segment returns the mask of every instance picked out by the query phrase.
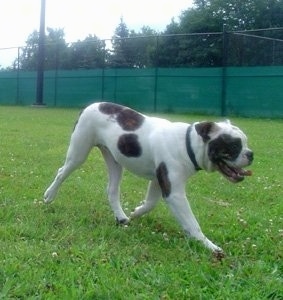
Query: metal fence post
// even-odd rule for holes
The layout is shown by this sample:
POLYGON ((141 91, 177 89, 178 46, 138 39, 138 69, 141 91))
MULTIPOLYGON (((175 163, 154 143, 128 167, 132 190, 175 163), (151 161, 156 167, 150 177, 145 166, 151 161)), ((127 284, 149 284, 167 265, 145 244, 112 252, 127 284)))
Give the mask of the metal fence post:
POLYGON ((57 104, 57 100, 58 88, 58 77, 59 61, 59 54, 60 56, 59 44, 57 44, 56 46, 56 50, 55 67, 55 72, 54 89, 54 105, 56 108, 57 104))
POLYGON ((227 88, 227 57, 228 51, 227 53, 228 48, 227 41, 227 35, 226 26, 224 23, 223 28, 223 35, 222 46, 223 44, 222 53, 222 77, 221 96, 221 116, 226 116, 227 114, 227 92, 226 94, 227 88))
POLYGON ((101 99, 104 100, 105 90, 105 74, 106 58, 106 43, 104 39, 103 50, 103 62, 101 78, 101 99))
POLYGON ((20 85, 19 87, 20 83, 20 47, 18 47, 17 50, 17 89, 16 104, 19 105, 20 103, 20 85))
POLYGON ((159 37, 157 34, 156 39, 156 49, 155 66, 154 83, 154 101, 153 106, 154 112, 157 112, 157 90, 158 76, 159 58, 159 37))
POLYGON ((38 50, 38 58, 37 79, 36 100, 35 104, 40 106, 43 105, 43 95, 44 77, 44 73, 45 45, 45 0, 41 0, 41 4, 40 25, 39 41, 38 50))

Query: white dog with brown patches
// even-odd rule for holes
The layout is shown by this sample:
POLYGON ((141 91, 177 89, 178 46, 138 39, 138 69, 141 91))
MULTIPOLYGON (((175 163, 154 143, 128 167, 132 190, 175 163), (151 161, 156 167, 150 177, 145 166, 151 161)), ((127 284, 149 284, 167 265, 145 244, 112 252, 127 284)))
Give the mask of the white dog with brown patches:
POLYGON ((71 137, 65 163, 58 171, 57 175, 44 194, 45 203, 51 202, 55 197, 62 182, 85 161, 92 148, 96 146, 100 149, 106 163, 109 173, 108 194, 109 202, 118 223, 126 224, 129 220, 122 208, 120 202, 120 192, 119 188, 123 167, 136 174, 150 180, 145 200, 142 205, 137 207, 131 214, 131 218, 136 218, 148 212, 154 208, 158 200, 163 197, 181 226, 188 235, 200 241, 208 248, 217 253, 222 253, 222 249, 214 244, 203 234, 186 198, 185 187, 187 179, 199 170, 205 170, 209 172, 217 170, 232 182, 239 182, 246 176, 251 175, 251 171, 241 169, 250 165, 253 159, 253 152, 247 147, 247 139, 244 133, 228 121, 222 122, 198 122, 191 125, 178 122, 170 122, 164 119, 146 116, 126 107, 112 103, 102 102, 90 105, 82 112, 71 137))

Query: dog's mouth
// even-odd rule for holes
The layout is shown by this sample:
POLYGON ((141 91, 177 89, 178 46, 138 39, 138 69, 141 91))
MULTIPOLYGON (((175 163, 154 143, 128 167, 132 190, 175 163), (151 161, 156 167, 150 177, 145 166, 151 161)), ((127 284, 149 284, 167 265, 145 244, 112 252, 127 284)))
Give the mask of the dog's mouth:
POLYGON ((240 182, 240 181, 244 180, 245 176, 250 176, 252 175, 252 171, 250 170, 246 170, 239 167, 232 166, 227 164, 225 161, 221 160, 218 162, 217 163, 217 168, 220 173, 226 178, 230 181, 234 183, 240 182))

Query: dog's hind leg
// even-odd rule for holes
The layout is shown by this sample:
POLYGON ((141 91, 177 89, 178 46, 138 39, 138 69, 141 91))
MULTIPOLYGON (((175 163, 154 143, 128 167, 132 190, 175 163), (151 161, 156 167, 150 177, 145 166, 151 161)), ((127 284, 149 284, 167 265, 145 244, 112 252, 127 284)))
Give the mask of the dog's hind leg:
POLYGON ((115 216, 117 224, 127 224, 129 221, 129 219, 123 210, 121 206, 120 199, 120 182, 122 177, 122 173, 123 169, 121 165, 117 163, 112 155, 108 149, 104 147, 99 147, 106 163, 108 171, 108 183, 107 192, 110 206, 115 216))
POLYGON ((134 211, 131 214, 131 218, 134 218, 139 217, 152 210, 156 205, 158 201, 161 196, 161 192, 159 184, 157 180, 155 179, 151 181, 150 180, 148 187, 147 194, 145 200, 141 206, 136 207, 134 211))
POLYGON ((89 140, 87 140, 85 135, 75 130, 72 135, 67 153, 65 162, 63 166, 59 169, 56 176, 54 180, 44 193, 44 202, 47 203, 53 201, 58 191, 60 186, 67 177, 85 161, 92 147, 92 145, 89 140))

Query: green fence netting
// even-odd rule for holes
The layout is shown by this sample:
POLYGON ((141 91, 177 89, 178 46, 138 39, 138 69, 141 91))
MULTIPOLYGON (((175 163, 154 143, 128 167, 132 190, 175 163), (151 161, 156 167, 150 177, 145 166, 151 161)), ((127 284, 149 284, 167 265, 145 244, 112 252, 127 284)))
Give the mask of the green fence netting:
MULTIPOLYGON (((122 68, 110 69, 78 70, 53 70, 44 72, 44 103, 49 106, 64 107, 82 107, 92 102, 100 100, 111 101, 127 105, 142 111, 159 112, 202 113, 220 115, 233 115, 267 117, 283 117, 283 66, 273 66, 271 67, 186 68, 162 68, 126 69, 122 68)), ((7 105, 31 105, 35 102, 36 92, 36 72, 19 71, 0 71, 0 104, 7 105)))

